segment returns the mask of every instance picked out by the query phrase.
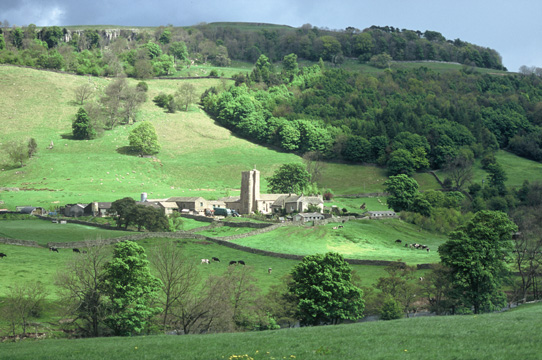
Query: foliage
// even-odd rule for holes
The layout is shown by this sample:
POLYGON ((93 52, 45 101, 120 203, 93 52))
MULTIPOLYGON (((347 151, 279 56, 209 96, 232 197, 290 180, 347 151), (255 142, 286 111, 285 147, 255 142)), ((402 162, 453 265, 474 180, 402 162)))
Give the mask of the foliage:
POLYGON ((44 301, 47 295, 47 293, 40 281, 35 283, 25 284, 16 284, 10 289, 4 301, 4 305, 0 308, 1 312, 1 317, 5 319, 9 324, 13 335, 16 336, 16 328, 17 324, 21 324, 22 328, 22 334, 26 335, 27 326, 29 325, 28 320, 39 317, 41 312, 44 301))
POLYGON ((110 210, 112 214, 116 214, 116 218, 117 227, 120 228, 124 225, 125 229, 129 226, 129 217, 131 210, 136 204, 135 200, 129 197, 124 197, 126 198, 119 199, 112 202, 110 210))
POLYGON ((106 325, 118 336, 125 336, 140 333, 145 329, 150 318, 163 310, 154 306, 152 302, 156 297, 161 285, 161 281, 154 277, 151 273, 144 249, 135 242, 127 241, 119 243, 115 246, 112 260, 105 265, 101 288, 109 300, 110 313, 105 320, 106 325))
POLYGON ((481 211, 476 213, 472 220, 450 233, 448 241, 439 247, 439 254, 444 265, 451 268, 451 280, 454 286, 455 293, 453 295, 458 299, 462 301, 465 306, 473 307, 475 313, 490 311, 503 305, 504 296, 500 287, 507 270, 505 259, 512 247, 511 236, 517 231, 517 227, 508 217, 505 213, 493 211, 481 211))
POLYGON ((387 199, 388 206, 396 211, 408 210, 412 205, 416 195, 418 192, 418 183, 413 179, 404 174, 394 176, 390 176, 388 180, 384 183, 385 189, 389 194, 388 201, 387 199))
POLYGON ((362 291, 351 283, 351 268, 339 253, 328 253, 308 256, 304 257, 303 261, 294 267, 292 271, 292 281, 289 285, 289 291, 298 298, 297 312, 302 323, 306 325, 337 324, 345 320, 356 320, 362 317, 364 306, 363 295, 362 291))
POLYGON ((36 138, 30 138, 28 142, 28 157, 31 158, 37 151, 37 143, 35 139, 36 138))
POLYGON ((393 320, 401 318, 403 314, 403 311, 400 304, 393 298, 389 296, 382 304, 380 312, 380 320, 393 320))
POLYGON ((136 226, 139 232, 143 227, 147 230, 152 232, 165 231, 169 230, 169 223, 167 218, 164 214, 162 210, 149 205, 136 204, 136 205, 131 207, 130 211, 127 216, 127 222, 136 226))
POLYGON ((29 158, 29 154, 27 142, 13 140, 5 143, 2 146, 3 151, 7 154, 10 160, 15 163, 19 163, 22 168, 25 161, 29 158))
POLYGON ((130 132, 128 137, 129 143, 133 150, 143 155, 147 155, 154 154, 158 153, 161 147, 158 142, 158 138, 154 126, 149 122, 142 122, 133 129, 130 132))
POLYGON ((267 178, 268 185, 272 193, 289 193, 291 194, 296 193, 301 194, 305 188, 309 185, 310 179, 310 175, 300 163, 291 163, 289 164, 283 164, 271 177, 267 178))
POLYGON ((91 119, 89 117, 87 113, 84 108, 79 108, 79 109, 72 124, 72 128, 73 138, 79 140, 90 140, 96 138, 97 134, 92 125, 91 119))

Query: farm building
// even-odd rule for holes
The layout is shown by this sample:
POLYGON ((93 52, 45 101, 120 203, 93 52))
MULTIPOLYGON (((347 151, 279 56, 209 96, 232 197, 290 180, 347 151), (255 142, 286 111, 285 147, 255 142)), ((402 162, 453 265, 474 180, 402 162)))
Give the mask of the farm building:
POLYGON ((84 215, 91 216, 96 216, 101 217, 110 215, 111 204, 113 203, 109 202, 92 202, 84 208, 84 215))
POLYGON ((393 211, 367 211, 364 215, 368 216, 371 219, 377 219, 388 218, 392 218, 397 216, 395 212, 393 211))
POLYGON ((175 212, 179 212, 179 208, 177 204, 178 203, 165 201, 160 201, 156 203, 163 211, 165 215, 170 215, 175 212))
POLYGON ((284 208, 286 213, 303 212, 308 210, 309 205, 313 205, 318 207, 322 213, 324 205, 323 200, 321 196, 308 196, 298 195, 292 194, 294 195, 283 195, 278 198, 272 205, 273 212, 279 212, 284 208))
POLYGON ((324 215, 320 213, 301 213, 294 215, 293 220, 293 221, 307 223, 305 222, 313 221, 324 220, 324 215))
POLYGON ((173 202, 177 204, 179 211, 185 210, 186 209, 190 211, 201 213, 208 207, 208 201, 202 197, 171 197, 167 199, 167 202, 173 202))
POLYGON ((22 207, 16 207, 17 211, 23 214, 36 215, 44 215, 48 212, 46 210, 41 207, 24 206, 22 207))
POLYGON ((64 207, 63 214, 68 217, 75 217, 84 216, 84 209, 89 205, 87 204, 69 204, 64 207))

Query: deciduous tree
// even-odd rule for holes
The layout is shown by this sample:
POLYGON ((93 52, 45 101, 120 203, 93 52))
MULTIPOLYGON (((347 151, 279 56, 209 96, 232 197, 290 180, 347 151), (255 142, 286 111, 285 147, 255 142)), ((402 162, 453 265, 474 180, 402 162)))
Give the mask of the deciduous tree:
POLYGON ((272 193, 302 193, 309 183, 311 178, 309 173, 305 169, 302 164, 296 163, 291 163, 289 164, 283 164, 272 176, 267 178, 268 185, 272 193))
POLYGON ((364 307, 363 292, 351 282, 352 271, 350 266, 339 253, 326 253, 307 256, 292 270, 292 281, 289 285, 289 291, 298 298, 297 313, 303 324, 308 325, 337 324, 345 320, 356 320, 362 317, 364 307))
POLYGON ((106 264, 102 280, 101 288, 109 300, 109 307, 110 313, 105 320, 106 325, 118 336, 124 336, 141 333, 145 328, 150 318, 163 310, 153 305, 162 282, 151 274, 148 261, 144 249, 136 243, 131 241, 118 243, 115 247, 112 260, 106 264))
POLYGON ((504 305, 505 297, 501 287, 502 282, 508 271, 505 259, 512 247, 511 236, 517 231, 517 227, 508 217, 505 213, 494 211, 479 211, 467 224, 450 233, 449 240, 440 246, 438 251, 443 264, 451 269, 450 273, 455 292, 454 296, 458 299, 468 308, 473 307, 475 313, 494 310, 504 305))
POLYGON ((418 183, 413 179, 404 174, 394 176, 390 176, 388 180, 384 184, 386 190, 389 194, 387 202, 389 207, 397 211, 409 210, 418 191, 418 183))
POLYGON ((130 146, 137 152, 143 155, 148 155, 155 154, 159 152, 161 146, 158 142, 158 137, 155 130, 154 126, 149 122, 142 122, 130 131, 128 138, 130 146))

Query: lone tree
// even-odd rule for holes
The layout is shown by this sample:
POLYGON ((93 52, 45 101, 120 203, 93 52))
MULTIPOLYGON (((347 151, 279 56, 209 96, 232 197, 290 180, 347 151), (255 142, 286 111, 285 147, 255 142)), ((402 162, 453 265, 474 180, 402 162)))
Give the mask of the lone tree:
POLYGON ((75 119, 72 124, 73 138, 79 140, 88 140, 96 138, 97 134, 92 125, 91 120, 87 113, 85 109, 79 108, 77 113, 75 119))
POLYGON ((512 234, 517 232, 517 226, 508 218, 507 214, 497 211, 479 211, 469 222, 450 233, 449 240, 440 246, 438 250, 443 264, 451 269, 450 274, 453 290, 452 295, 467 307, 473 307, 476 314, 482 311, 490 311, 504 305, 506 298, 500 287, 504 278, 508 272, 505 259, 512 247, 512 234))
POLYGON ((149 122, 142 122, 136 127, 131 131, 128 137, 129 143, 134 150, 142 155, 149 155, 158 153, 160 149, 160 146, 158 142, 158 137, 155 130, 154 126, 149 122))
POLYGON ((111 313, 105 320, 106 325, 118 336, 126 336, 139 333, 146 327, 148 319, 162 311, 162 309, 153 306, 162 282, 151 274, 148 262, 143 248, 135 242, 127 241, 116 244, 114 249, 113 258, 105 267, 101 287, 104 293, 109 299, 109 306, 111 313))
POLYGON ((311 176, 307 171, 302 164, 297 163, 283 164, 272 176, 267 178, 271 192, 274 193, 301 193, 310 183, 311 176))
POLYGON ((22 168, 25 162, 29 157, 29 148, 27 143, 23 141, 17 141, 13 140, 8 142, 3 145, 3 151, 7 154, 11 161, 15 163, 19 163, 22 168))
POLYGON ((292 281, 288 286, 290 291, 298 300, 297 313, 303 325, 337 324, 344 320, 356 320, 362 317, 364 307, 363 292, 352 283, 352 269, 339 253, 330 253, 307 256, 292 271, 292 281))

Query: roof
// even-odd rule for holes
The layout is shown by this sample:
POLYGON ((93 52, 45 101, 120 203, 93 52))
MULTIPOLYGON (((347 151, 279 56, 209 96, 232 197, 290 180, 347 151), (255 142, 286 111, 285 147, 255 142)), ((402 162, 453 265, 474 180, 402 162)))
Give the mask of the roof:
POLYGON ((155 208, 160 208, 160 207, 157 203, 151 202, 136 202, 136 206, 137 205, 149 206, 155 208))
POLYGON ((280 196, 284 196, 281 194, 260 194, 259 199, 256 200, 271 201, 276 201, 280 196))
POLYGON ((171 197, 166 200, 168 202, 190 202, 194 201, 205 200, 204 198, 200 197, 171 197))
POLYGON ((228 197, 223 197, 218 200, 226 203, 236 202, 240 201, 240 196, 230 196, 228 197))
POLYGON ((21 214, 22 213, 26 214, 30 214, 37 208, 35 207, 27 206, 20 209, 21 214))
POLYGON ((300 216, 305 218, 310 217, 324 217, 324 215, 320 213, 315 212, 313 213, 300 213, 295 216, 300 216))
POLYGON ((279 196, 272 205, 273 206, 274 206, 284 207, 284 204, 288 202, 292 202, 295 201, 294 198, 296 199, 300 197, 296 195, 286 194, 280 194, 279 196))
POLYGON ((178 209, 178 205, 174 202, 170 202, 160 201, 162 202, 158 202, 158 205, 163 207, 166 208, 174 209, 178 209))
POLYGON ((318 196, 301 196, 299 200, 310 204, 323 204, 323 200, 322 197, 318 196))

